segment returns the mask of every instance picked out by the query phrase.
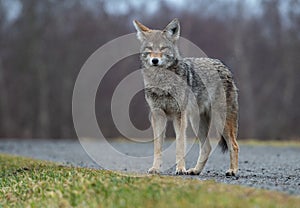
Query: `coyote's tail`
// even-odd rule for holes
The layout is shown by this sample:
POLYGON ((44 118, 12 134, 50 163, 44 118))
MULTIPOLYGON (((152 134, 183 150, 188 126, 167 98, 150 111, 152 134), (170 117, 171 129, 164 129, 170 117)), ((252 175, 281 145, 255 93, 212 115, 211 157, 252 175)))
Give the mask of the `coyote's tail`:
POLYGON ((218 144, 218 145, 221 149, 222 153, 226 153, 228 150, 228 146, 226 141, 224 137, 223 136, 222 134, 221 137, 221 138, 218 144))

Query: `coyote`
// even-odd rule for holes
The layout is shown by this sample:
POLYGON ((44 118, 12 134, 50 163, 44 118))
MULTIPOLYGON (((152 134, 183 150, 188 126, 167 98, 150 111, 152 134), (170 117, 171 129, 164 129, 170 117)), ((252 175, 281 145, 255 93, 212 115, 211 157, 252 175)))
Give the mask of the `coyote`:
POLYGON ((208 133, 212 115, 212 102, 221 103, 220 96, 220 89, 224 89, 225 103, 225 121, 221 132, 219 132, 221 137, 219 144, 224 152, 230 149, 230 168, 226 173, 227 176, 233 176, 237 174, 238 168, 238 157, 239 147, 236 140, 238 124, 238 112, 237 89, 232 77, 231 73, 225 65, 220 61, 216 59, 204 58, 181 58, 178 48, 178 40, 180 36, 180 25, 178 19, 175 19, 166 26, 164 30, 152 30, 134 19, 133 23, 137 31, 137 37, 141 44, 140 58, 143 66, 142 72, 145 86, 145 97, 151 112, 151 124, 153 129, 154 139, 154 158, 153 165, 148 171, 149 174, 159 174, 162 161, 162 145, 165 134, 166 124, 168 119, 173 120, 173 124, 176 135, 176 174, 180 175, 185 174, 196 175, 200 174, 207 161, 211 151, 211 146, 208 137, 208 133), (192 129, 200 140, 200 151, 196 166, 186 171, 185 165, 186 131, 188 123, 190 121, 192 129))

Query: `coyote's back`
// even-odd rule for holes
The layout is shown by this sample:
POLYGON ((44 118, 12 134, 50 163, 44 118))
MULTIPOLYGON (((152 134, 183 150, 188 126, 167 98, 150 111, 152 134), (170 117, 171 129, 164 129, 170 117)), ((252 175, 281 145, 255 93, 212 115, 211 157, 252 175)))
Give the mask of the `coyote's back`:
POLYGON ((141 43, 141 59, 143 66, 143 75, 145 87, 145 96, 151 111, 151 121, 154 134, 154 158, 153 167, 149 169, 149 173, 158 173, 161 165, 162 149, 162 143, 165 131, 167 118, 172 118, 176 135, 176 161, 177 165, 176 170, 176 174, 199 174, 202 170, 209 156, 211 149, 210 143, 207 137, 212 117, 212 112, 217 110, 220 115, 220 120, 224 121, 222 127, 218 128, 221 136, 220 144, 223 150, 230 149, 230 157, 231 161, 230 168, 226 173, 228 175, 236 175, 238 168, 238 145, 236 141, 238 113, 237 90, 230 71, 221 61, 215 59, 205 58, 182 58, 179 52, 177 43, 180 33, 180 28, 178 20, 174 19, 164 30, 151 30, 137 21, 133 21, 137 31, 137 36, 141 43), (186 130, 189 120, 195 133, 201 142, 201 151, 196 166, 186 171, 184 158, 185 156, 185 146, 186 130))

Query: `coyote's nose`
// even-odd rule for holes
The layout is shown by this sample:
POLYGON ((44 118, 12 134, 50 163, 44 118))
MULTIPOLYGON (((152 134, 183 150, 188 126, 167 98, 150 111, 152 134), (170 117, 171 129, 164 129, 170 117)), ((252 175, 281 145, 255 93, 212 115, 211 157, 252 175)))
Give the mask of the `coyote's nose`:
POLYGON ((157 58, 153 58, 152 60, 152 64, 155 65, 157 65, 159 61, 157 58))

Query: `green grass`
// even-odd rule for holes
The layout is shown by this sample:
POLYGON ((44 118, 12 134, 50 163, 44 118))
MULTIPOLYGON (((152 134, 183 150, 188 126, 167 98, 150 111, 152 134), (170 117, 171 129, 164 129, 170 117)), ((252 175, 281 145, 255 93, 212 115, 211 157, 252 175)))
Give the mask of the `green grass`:
POLYGON ((248 139, 244 140, 238 140, 238 143, 241 144, 255 146, 266 146, 283 147, 295 147, 299 148, 300 146, 300 141, 298 140, 265 140, 251 139, 248 139))
POLYGON ((126 175, 115 172, 82 168, 66 167, 53 163, 6 155, 0 155, 0 207, 112 207, 141 207, 145 208, 150 207, 230 207, 297 207, 300 203, 299 197, 285 195, 280 193, 231 185, 220 184, 210 181, 203 181, 188 179, 183 179, 178 177, 136 175, 126 175))

